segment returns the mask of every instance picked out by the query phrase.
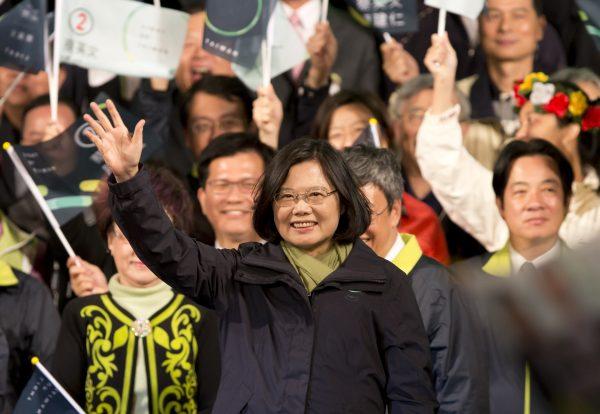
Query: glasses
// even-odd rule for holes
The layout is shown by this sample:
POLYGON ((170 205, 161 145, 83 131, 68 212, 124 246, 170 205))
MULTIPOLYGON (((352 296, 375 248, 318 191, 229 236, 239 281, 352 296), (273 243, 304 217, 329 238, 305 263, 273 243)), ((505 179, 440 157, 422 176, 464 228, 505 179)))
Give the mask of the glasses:
POLYGON ((238 187, 241 192, 246 194, 250 194, 253 192, 258 180, 252 179, 250 180, 233 181, 223 180, 208 180, 206 183, 211 192, 215 194, 225 194, 230 192, 233 187, 238 187))
POLYGON ((196 136, 209 133, 212 134, 216 131, 225 132, 237 132, 243 130, 245 126, 244 121, 238 117, 229 117, 223 118, 216 122, 209 120, 205 120, 197 121, 192 123, 190 129, 193 135, 196 136))
POLYGON ((337 189, 329 192, 324 189, 311 189, 304 193, 300 193, 284 192, 278 193, 275 197, 275 201, 279 207, 290 207, 296 204, 300 199, 304 201, 310 205, 318 205, 323 203, 327 197, 337 192, 337 189))

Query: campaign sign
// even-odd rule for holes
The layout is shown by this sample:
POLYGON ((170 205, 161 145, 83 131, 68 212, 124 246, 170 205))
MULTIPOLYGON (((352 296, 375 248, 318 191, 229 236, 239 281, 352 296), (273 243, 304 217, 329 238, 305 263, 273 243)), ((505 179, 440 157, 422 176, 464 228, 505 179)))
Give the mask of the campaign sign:
POLYGON ((381 32, 396 33, 406 33, 418 31, 418 17, 416 0, 347 0, 352 15, 361 23, 381 32))
POLYGON ((61 61, 86 68, 105 70, 122 75, 141 77, 154 77, 173 78, 177 67, 184 43, 189 15, 183 12, 154 6, 131 0, 64 0, 64 13, 61 17, 61 61))

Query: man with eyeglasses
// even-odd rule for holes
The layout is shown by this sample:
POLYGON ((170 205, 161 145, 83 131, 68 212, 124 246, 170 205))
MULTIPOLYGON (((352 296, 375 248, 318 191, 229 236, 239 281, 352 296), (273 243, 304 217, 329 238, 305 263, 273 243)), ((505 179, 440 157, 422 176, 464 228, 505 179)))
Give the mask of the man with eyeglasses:
POLYGON ((371 224, 360 238, 379 255, 392 262, 409 277, 429 340, 433 370, 434 387, 440 407, 438 413, 488 413, 488 401, 487 378, 481 344, 482 334, 476 327, 468 312, 468 304, 452 282, 450 274, 444 266, 423 254, 414 235, 398 233, 397 227, 401 217, 403 182, 400 163, 395 154, 387 150, 355 145, 344 150, 343 156, 356 177, 363 192, 372 205, 371 224))
POLYGON ((197 195, 202 211, 211 227, 214 234, 214 246, 220 248, 237 248, 241 243, 261 240, 254 230, 252 222, 253 210, 253 190, 260 179, 266 166, 273 156, 273 150, 262 142, 254 135, 246 133, 232 133, 220 136, 209 143, 201 154, 198 165, 199 185, 197 195))

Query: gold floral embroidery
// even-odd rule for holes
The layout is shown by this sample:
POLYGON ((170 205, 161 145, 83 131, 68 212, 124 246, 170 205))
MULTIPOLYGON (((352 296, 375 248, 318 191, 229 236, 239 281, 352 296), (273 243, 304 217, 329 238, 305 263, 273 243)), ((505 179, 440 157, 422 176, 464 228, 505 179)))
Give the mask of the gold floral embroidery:
POLYGON ((164 413, 178 412, 187 413, 195 413, 197 409, 195 398, 197 390, 197 382, 194 362, 198 353, 198 346, 194 331, 194 323, 198 323, 201 318, 199 309, 191 305, 183 305, 177 309, 171 320, 171 331, 174 337, 170 339, 168 333, 162 329, 154 329, 153 334, 155 343, 166 350, 166 357, 161 366, 170 377, 173 383, 161 391, 159 397, 159 412, 164 413))
POLYGON ((107 381, 114 376, 118 369, 114 362, 115 358, 114 349, 124 345, 125 341, 120 340, 121 333, 119 328, 113 338, 113 326, 112 321, 108 313, 100 307, 95 305, 88 305, 81 310, 80 315, 85 318, 89 318, 91 322, 86 325, 86 350, 91 362, 87 370, 85 386, 86 404, 86 411, 92 413, 96 412, 110 414, 118 412, 121 404, 121 399, 117 390, 112 387, 106 385, 107 381), (94 405, 95 396, 102 403, 94 405))

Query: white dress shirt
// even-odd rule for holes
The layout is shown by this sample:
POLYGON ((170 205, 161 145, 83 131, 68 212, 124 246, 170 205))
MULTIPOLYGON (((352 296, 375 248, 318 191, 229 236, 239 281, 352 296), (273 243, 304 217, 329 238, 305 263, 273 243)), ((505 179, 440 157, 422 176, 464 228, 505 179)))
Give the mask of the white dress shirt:
POLYGON ((516 274, 526 262, 530 263, 537 269, 554 260, 559 258, 561 251, 561 243, 558 239, 551 249, 539 256, 532 260, 527 260, 511 246, 509 245, 510 258, 512 271, 516 274))
POLYGON ((393 245, 384 258, 389 261, 393 261, 405 246, 405 244, 400 234, 398 233, 396 237, 396 239, 393 245))
POLYGON ((297 9, 294 9, 284 2, 281 3, 286 14, 290 18, 295 12, 302 24, 302 28, 296 28, 305 45, 307 43, 309 38, 315 33, 315 25, 319 22, 321 9, 321 2, 318 0, 310 0, 306 3, 297 9))

